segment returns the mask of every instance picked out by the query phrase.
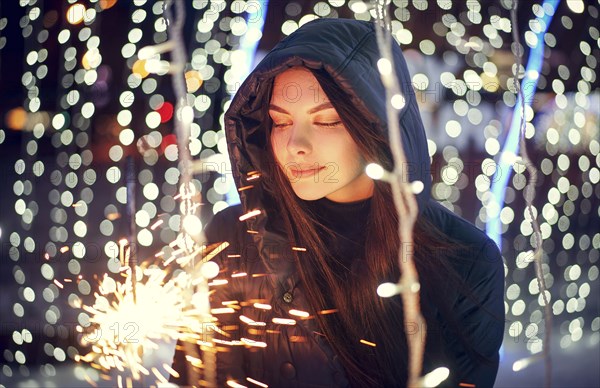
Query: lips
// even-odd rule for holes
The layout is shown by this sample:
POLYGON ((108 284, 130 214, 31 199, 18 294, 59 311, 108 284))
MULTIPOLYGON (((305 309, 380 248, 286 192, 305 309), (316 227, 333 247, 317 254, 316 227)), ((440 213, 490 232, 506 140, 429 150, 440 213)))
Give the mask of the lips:
POLYGON ((291 169, 291 172, 293 176, 298 177, 306 177, 314 175, 314 174, 325 169, 325 166, 320 168, 314 169, 309 169, 301 170, 291 169))

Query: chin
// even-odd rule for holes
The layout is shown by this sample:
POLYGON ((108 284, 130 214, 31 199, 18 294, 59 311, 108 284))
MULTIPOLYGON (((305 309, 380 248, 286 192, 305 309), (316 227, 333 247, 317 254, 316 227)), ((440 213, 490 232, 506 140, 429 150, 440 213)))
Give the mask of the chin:
POLYGON ((320 199, 326 196, 327 194, 328 193, 309 190, 300 190, 294 189, 294 194, 295 192, 296 196, 303 200, 308 201, 312 201, 320 199))

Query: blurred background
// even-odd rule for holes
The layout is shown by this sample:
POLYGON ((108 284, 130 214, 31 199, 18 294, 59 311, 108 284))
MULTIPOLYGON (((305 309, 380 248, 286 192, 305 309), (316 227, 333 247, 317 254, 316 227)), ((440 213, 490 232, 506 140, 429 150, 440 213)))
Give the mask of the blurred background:
MULTIPOLYGON (((174 129, 174 96, 167 53, 145 60, 138 58, 140 48, 169 41, 162 1, 130 0, 18 0, 0 3, 0 387, 116 386, 119 373, 103 374, 96 365, 74 361, 91 350, 80 344, 79 326, 88 326, 90 317, 80 304, 92 305, 102 279, 119 277, 119 241, 127 236, 129 220, 126 211, 126 156, 135 159, 136 200, 135 221, 139 261, 155 262, 158 251, 168 256, 180 227, 178 192, 178 154, 174 129)), ((518 152, 519 113, 514 114, 517 96, 513 83, 518 45, 512 38, 511 1, 393 0, 390 5, 393 35, 405 52, 428 136, 434 183, 432 195, 447 207, 484 230, 500 245, 506 267, 506 328, 497 387, 543 387, 542 339, 548 329, 543 320, 544 302, 537 283, 532 255, 535 244, 530 216, 525 208, 524 189, 530 178, 523 165, 508 163, 504 158, 518 152)), ((600 52, 599 1, 564 0, 560 1, 520 1, 517 9, 518 35, 524 52, 519 82, 524 82, 526 149, 537 170, 533 203, 543 239, 543 271, 552 314, 551 341, 553 386, 600 387, 600 294, 599 290, 600 226, 600 94, 598 77, 600 52)), ((278 41, 314 18, 350 18, 373 21, 374 14, 363 1, 226 1, 186 0, 185 43, 189 59, 184 71, 188 98, 194 113, 190 151, 195 160, 211 158, 215 169, 195 171, 193 183, 202 194, 201 219, 205 225, 215 213, 239 201, 228 168, 222 115, 245 76, 278 41)), ((173 353, 173 341, 165 340, 157 350, 144 353, 145 367, 164 370, 173 353)), ((152 373, 133 385, 160 386, 160 379, 152 373)))

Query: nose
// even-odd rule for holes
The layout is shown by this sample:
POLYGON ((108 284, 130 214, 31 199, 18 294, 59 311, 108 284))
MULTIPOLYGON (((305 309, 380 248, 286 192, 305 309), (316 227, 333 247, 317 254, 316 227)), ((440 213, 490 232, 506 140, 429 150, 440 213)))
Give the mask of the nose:
POLYGON ((295 155, 304 155, 309 154, 312 150, 312 143, 310 139, 310 135, 303 125, 300 124, 296 124, 292 127, 290 136, 288 140, 286 148, 290 154, 295 155))

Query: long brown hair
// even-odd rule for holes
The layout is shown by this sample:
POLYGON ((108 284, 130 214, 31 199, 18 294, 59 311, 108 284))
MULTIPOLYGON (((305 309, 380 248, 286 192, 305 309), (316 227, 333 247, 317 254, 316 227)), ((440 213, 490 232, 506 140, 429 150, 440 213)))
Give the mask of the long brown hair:
MULTIPOLYGON (((397 261, 399 246, 397 213, 390 210, 393 203, 391 188, 387 183, 376 180, 366 227, 365 249, 359 260, 363 261, 359 277, 351 271, 341 274, 335 259, 324 244, 326 236, 333 237, 333 232, 319 221, 302 200, 295 195, 287 177, 277 164, 271 147, 269 115, 265 113, 268 159, 264 182, 265 193, 274 203, 282 219, 291 244, 307 248, 305 252, 293 251, 307 300, 320 328, 335 351, 345 369, 352 386, 401 386, 407 383, 407 346, 401 299, 398 295, 391 298, 380 298, 376 293, 377 285, 387 281, 396 282, 400 275, 397 261), (336 314, 321 315, 316 312, 334 308, 338 310, 336 314), (361 345, 360 338, 376 343, 375 347, 361 345)), ((421 306, 429 328, 434 319, 430 307, 435 306, 471 356, 483 362, 491 362, 473 348, 458 328, 457 318, 451 310, 452 301, 446 298, 452 293, 443 290, 458 289, 472 299, 476 299, 451 265, 451 260, 460 260, 469 247, 452 240, 424 217, 419 215, 414 230, 414 258, 421 284, 421 306)), ((378 120, 349 103, 350 97, 331 77, 325 70, 310 69, 315 76, 367 161, 378 163, 388 170, 394 170, 391 152, 383 130, 377 124, 378 120)))

